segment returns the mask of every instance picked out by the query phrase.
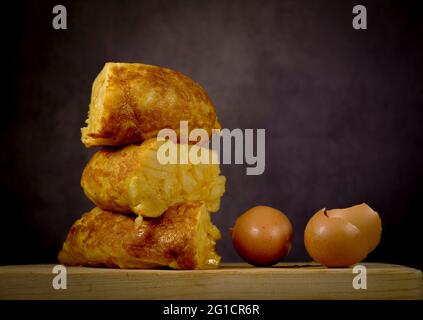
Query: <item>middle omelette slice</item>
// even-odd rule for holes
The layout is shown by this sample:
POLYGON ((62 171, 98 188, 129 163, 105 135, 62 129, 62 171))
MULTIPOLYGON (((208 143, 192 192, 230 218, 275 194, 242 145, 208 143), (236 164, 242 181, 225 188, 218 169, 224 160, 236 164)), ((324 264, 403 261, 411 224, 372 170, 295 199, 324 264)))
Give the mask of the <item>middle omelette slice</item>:
POLYGON ((179 155, 185 148, 188 154, 198 153, 205 155, 209 163, 194 163, 189 160, 187 164, 177 163, 162 164, 158 159, 159 148, 165 143, 174 143, 170 141, 160 141, 155 138, 144 141, 141 145, 129 145, 120 149, 112 148, 106 148, 95 153, 84 169, 81 180, 81 185, 87 197, 101 209, 124 213, 133 213, 146 217, 160 217, 168 208, 178 204, 194 201, 204 201, 208 211, 215 212, 219 210, 221 198, 225 190, 225 177, 220 174, 219 164, 213 161, 217 156, 215 151, 191 145, 174 144, 179 155))

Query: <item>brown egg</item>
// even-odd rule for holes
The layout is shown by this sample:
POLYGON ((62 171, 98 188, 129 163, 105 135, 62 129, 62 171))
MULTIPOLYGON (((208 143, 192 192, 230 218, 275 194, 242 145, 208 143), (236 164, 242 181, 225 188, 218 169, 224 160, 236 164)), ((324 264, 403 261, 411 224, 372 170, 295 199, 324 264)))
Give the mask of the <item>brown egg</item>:
POLYGON ((305 246, 310 256, 316 261, 329 267, 346 267, 352 265, 361 261, 376 247, 380 240, 381 230, 381 220, 377 213, 364 203, 350 208, 329 210, 323 209, 319 211, 311 218, 306 227, 304 237, 305 246))
POLYGON ((285 257, 289 252, 291 248, 292 236, 292 226, 287 216, 277 209, 265 206, 257 206, 248 210, 237 219, 231 233, 233 244, 235 249, 241 257, 252 265, 261 266, 267 266, 275 264, 285 257))

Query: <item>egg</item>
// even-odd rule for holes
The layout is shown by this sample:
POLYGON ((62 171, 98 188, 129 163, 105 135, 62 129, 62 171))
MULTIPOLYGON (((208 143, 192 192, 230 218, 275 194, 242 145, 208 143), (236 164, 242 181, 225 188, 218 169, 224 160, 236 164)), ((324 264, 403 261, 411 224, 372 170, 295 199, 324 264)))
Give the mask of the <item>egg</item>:
POLYGON ((370 252, 374 250, 380 241, 382 228, 381 224, 381 220, 378 214, 365 203, 348 208, 328 210, 322 209, 315 214, 308 222, 304 234, 304 241, 306 249, 310 256, 316 261, 328 267, 347 267, 362 261, 370 252))
POLYGON ((279 210, 266 206, 256 206, 243 213, 236 221, 231 233, 233 245, 238 254, 246 261, 251 264, 257 266, 269 266, 278 262, 288 254, 291 248, 292 242, 292 225, 287 216, 279 210))

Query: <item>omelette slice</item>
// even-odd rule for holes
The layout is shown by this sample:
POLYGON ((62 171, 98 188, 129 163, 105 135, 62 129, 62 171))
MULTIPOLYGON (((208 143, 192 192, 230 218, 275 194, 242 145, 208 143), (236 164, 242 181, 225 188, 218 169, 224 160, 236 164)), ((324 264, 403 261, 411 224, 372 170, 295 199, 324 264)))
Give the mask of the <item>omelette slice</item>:
POLYGON ((212 224, 207 208, 202 202, 194 202, 179 205, 171 208, 159 218, 137 218, 114 213, 96 208, 82 216, 71 228, 59 256, 60 263, 70 266, 87 266, 121 268, 155 268, 168 267, 176 269, 203 269, 219 267, 220 257, 215 250, 216 240, 220 239, 220 233, 216 226, 212 224))
POLYGON ((81 140, 86 147, 101 146, 116 146, 140 142, 156 136, 159 131, 164 128, 169 128, 178 132, 180 127, 180 121, 187 120, 191 129, 202 128, 211 134, 212 129, 220 129, 221 127, 216 115, 214 105, 203 88, 188 77, 174 70, 150 65, 135 63, 112 63, 108 62, 93 82, 88 119, 86 120, 87 126, 81 129, 81 140))
MULTIPOLYGON (((168 208, 177 204, 193 201, 204 201, 209 212, 217 212, 220 206, 220 200, 225 190, 225 177, 220 175, 219 164, 195 164, 189 161, 188 164, 163 164, 158 159, 159 148, 166 142, 150 139, 139 145, 130 145, 120 149, 104 149, 95 153, 84 169, 81 180, 81 184, 86 196, 96 204, 100 209, 124 213, 133 213, 146 217, 157 217, 164 213, 168 208)), ((210 158, 210 162, 216 155, 216 151, 200 148, 194 145, 184 145, 189 151, 193 148, 202 149, 210 158)), ((174 145, 177 151, 181 151, 181 145, 168 141, 174 145)))

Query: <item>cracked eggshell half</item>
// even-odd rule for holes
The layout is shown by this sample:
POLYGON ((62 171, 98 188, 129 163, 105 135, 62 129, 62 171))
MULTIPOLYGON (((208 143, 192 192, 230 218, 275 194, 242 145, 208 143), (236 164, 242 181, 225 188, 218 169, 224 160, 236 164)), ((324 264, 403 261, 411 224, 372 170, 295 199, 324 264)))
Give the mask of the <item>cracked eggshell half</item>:
POLYGON ((327 211, 327 215, 331 218, 339 218, 344 219, 348 221, 357 227, 365 236, 368 242, 368 254, 376 248, 380 241, 381 236, 382 228, 381 220, 377 212, 372 209, 371 207, 364 203, 347 208, 343 209, 335 209, 327 211))
POLYGON ((351 208, 330 210, 322 209, 311 218, 306 227, 304 235, 304 240, 306 249, 310 256, 316 261, 328 267, 347 267, 359 262, 362 260, 376 247, 380 240, 381 230, 381 220, 377 213, 365 204, 349 207, 351 208))

